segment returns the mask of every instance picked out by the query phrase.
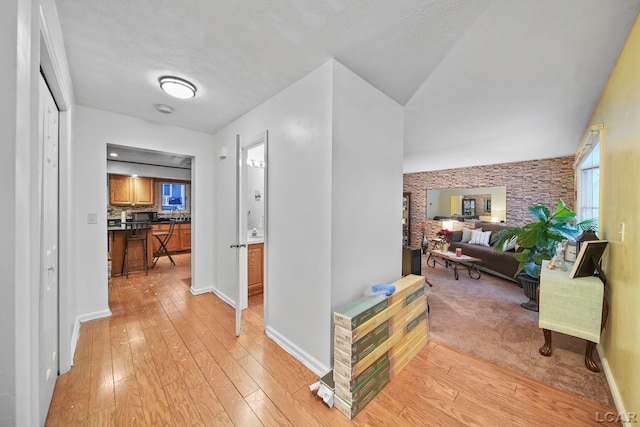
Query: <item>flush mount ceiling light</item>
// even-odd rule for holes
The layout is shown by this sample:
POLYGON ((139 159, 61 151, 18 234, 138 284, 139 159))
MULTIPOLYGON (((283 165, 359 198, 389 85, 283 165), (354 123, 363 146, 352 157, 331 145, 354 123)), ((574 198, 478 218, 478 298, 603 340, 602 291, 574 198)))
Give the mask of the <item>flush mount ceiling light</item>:
POLYGON ((177 98, 183 99, 187 99, 191 98, 195 96, 197 90, 195 86, 191 83, 186 80, 177 77, 171 76, 163 76, 159 78, 159 82, 161 89, 168 94, 177 98))

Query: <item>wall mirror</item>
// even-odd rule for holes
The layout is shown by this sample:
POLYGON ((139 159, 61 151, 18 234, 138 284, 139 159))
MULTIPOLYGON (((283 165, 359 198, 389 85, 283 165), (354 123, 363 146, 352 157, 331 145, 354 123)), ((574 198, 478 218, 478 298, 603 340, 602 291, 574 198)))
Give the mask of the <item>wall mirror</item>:
POLYGON ((456 188, 444 189, 439 189, 427 190, 426 199, 426 216, 429 220, 435 217, 475 217, 482 220, 497 222, 505 222, 506 218, 506 186, 498 186, 496 187, 456 188))

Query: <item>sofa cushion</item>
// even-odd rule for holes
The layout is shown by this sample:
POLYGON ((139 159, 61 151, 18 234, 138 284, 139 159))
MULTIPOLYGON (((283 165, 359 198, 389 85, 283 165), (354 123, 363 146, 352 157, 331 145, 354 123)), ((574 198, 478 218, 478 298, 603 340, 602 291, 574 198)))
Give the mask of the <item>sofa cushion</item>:
POLYGON ((451 236, 451 242, 459 242, 462 240, 463 232, 464 231, 459 230, 458 231, 454 231, 452 235, 451 236))
POLYGON ((467 228, 463 228, 462 231, 462 237, 460 241, 462 243, 466 243, 470 242, 472 235, 472 231, 474 230, 467 228))
POLYGON ((477 229, 473 230, 471 239, 469 243, 472 244, 476 245, 489 246, 489 243, 491 235, 491 231, 482 231, 482 229, 477 229))

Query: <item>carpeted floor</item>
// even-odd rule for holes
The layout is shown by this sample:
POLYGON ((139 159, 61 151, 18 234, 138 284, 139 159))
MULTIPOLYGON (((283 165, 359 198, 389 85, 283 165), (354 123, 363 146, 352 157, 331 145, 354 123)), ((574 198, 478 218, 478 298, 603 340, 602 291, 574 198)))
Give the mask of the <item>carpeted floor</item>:
MULTIPOLYGON (((559 389, 611 408, 615 407, 604 373, 593 373, 584 366, 585 340, 552 332, 553 352, 552 357, 543 357, 537 351, 544 342, 542 331, 537 327, 538 313, 522 309, 519 304, 528 300, 517 284, 483 273, 479 280, 470 279, 466 272, 461 273, 458 282, 453 278, 453 272, 438 265, 433 269, 426 265, 427 254, 422 257, 422 273, 434 287, 428 289, 428 299, 430 307, 429 338, 450 346, 559 389)), ((594 359, 602 370, 602 366, 597 355, 594 359)))

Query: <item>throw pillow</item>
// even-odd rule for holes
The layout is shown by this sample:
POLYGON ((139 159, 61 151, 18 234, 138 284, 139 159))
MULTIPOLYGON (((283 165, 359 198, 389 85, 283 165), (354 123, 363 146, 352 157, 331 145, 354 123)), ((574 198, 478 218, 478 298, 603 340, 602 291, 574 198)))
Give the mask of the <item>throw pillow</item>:
POLYGON ((472 231, 471 238, 469 242, 471 244, 479 244, 482 240, 482 235, 483 231, 481 227, 477 229, 473 229, 472 231))
POLYGON ((477 229, 472 231, 472 237, 469 243, 472 244, 476 245, 489 246, 489 243, 491 235, 491 231, 489 231, 483 232, 482 229, 477 229))
POLYGON ((503 251, 508 251, 515 250, 516 246, 516 243, 517 237, 515 236, 508 241, 504 243, 503 247, 503 251))
POLYGON ((460 242, 462 238, 462 231, 458 230, 459 231, 454 231, 452 235, 451 236, 451 242, 460 242))
POLYGON ((462 231, 462 237, 460 241, 462 243, 469 243, 471 239, 472 235, 472 229, 467 228, 463 228, 462 231))

